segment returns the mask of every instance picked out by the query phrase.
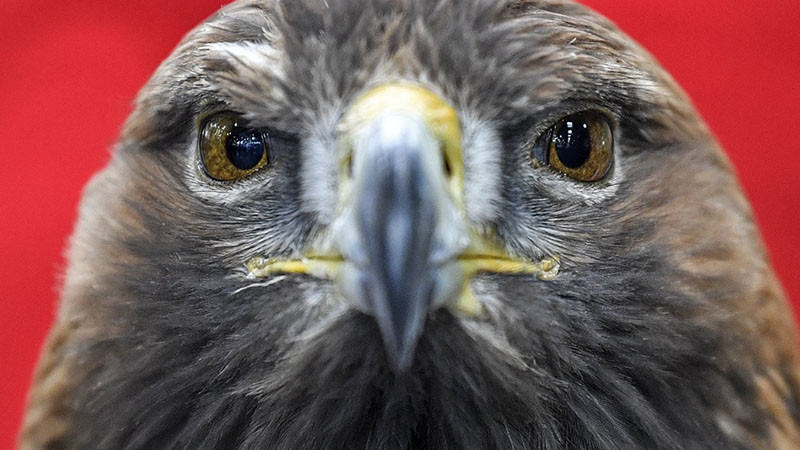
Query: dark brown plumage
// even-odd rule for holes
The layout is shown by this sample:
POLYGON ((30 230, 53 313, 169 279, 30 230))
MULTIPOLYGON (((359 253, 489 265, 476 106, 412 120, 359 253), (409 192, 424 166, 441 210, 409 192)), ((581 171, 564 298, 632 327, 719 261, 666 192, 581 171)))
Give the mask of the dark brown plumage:
MULTIPOLYGON (((559 1, 312 1, 237 1, 194 30, 144 87, 110 164, 87 187, 72 245, 61 307, 39 366, 21 436, 21 448, 799 448, 800 436, 800 354, 787 305, 767 261, 750 210, 722 153, 684 95, 665 72, 613 25, 576 4, 559 1), (377 163, 362 146, 396 156, 378 131, 372 140, 352 111, 375 86, 410 84, 451 105, 459 120, 460 161, 444 152, 445 174, 430 175, 430 157, 409 152, 407 165, 377 163), (414 285, 443 290, 438 266, 405 266, 405 274, 381 276, 384 261, 368 258, 395 252, 376 245, 407 219, 416 225, 410 251, 420 265, 464 228, 496 244, 505 262, 559 261, 554 278, 492 269, 465 274, 478 311, 470 314, 454 295, 408 294, 426 307, 421 318, 395 309, 414 285), (577 182, 532 155, 536 140, 562 118, 581 111, 595 111, 613 124, 615 150, 610 172, 597 182, 577 182), (269 130, 269 166, 231 183, 213 180, 197 151, 204 124, 221 110, 239 114, 252 129, 269 130), (319 248, 340 249, 334 282, 304 266, 305 273, 271 273, 263 279, 248 278, 245 264, 255 256, 281 259, 306 258, 319 248), (452 192, 437 182, 445 176, 461 181, 453 217, 441 212, 452 192), (402 316, 423 328, 406 335, 387 329, 402 316), (345 269, 353 269, 364 285, 341 279, 345 269), (408 208, 380 202, 385 199, 412 200, 408 208), (360 210, 362 197, 372 199, 367 212, 360 210)), ((414 151, 425 148, 427 128, 407 119, 406 143, 421 129, 414 151)))

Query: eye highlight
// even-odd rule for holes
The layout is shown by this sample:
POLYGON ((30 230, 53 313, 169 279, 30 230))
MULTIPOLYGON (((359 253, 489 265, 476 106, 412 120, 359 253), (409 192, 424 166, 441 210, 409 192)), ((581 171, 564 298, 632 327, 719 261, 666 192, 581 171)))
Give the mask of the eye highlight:
POLYGON ((597 181, 605 177, 612 165, 614 141, 611 126, 608 119, 602 114, 594 111, 583 111, 563 118, 539 137, 533 149, 533 155, 538 161, 551 167, 578 181, 587 182, 597 181))
POLYGON ((249 176, 269 163, 269 136, 261 130, 249 127, 237 116, 231 113, 221 113, 213 116, 204 121, 200 133, 199 151, 205 172, 212 178, 222 181, 233 181, 249 176))

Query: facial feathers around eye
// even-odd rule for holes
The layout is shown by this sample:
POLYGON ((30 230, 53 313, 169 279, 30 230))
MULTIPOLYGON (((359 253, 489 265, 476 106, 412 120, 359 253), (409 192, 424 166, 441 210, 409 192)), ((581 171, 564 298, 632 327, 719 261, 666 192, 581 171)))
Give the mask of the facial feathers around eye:
POLYGON ((788 307, 765 256, 751 213, 725 157, 672 78, 613 25, 582 7, 567 1, 296 1, 236 1, 190 33, 142 90, 110 163, 87 187, 72 244, 60 310, 39 364, 20 438, 21 448, 368 448, 372 449, 707 448, 797 448, 800 440, 800 357, 788 307))

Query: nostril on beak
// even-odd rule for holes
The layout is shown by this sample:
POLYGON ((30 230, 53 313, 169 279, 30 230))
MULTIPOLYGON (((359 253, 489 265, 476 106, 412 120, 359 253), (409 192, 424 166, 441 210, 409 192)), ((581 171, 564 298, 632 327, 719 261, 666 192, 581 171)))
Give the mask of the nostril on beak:
POLYGON ((344 172, 348 178, 352 178, 353 174, 353 155, 352 151, 349 151, 346 156, 344 162, 343 161, 344 172))
POLYGON ((445 175, 449 180, 453 176, 451 164, 444 149, 444 145, 440 142, 440 153, 442 158, 443 164, 443 170, 445 175))

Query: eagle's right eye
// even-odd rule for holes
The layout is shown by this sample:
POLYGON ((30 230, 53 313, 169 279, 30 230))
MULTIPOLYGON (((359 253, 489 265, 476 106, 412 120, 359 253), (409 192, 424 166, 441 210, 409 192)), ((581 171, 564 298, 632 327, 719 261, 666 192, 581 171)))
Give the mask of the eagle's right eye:
POLYGON ((239 117, 230 113, 220 113, 209 118, 203 123, 200 135, 199 149, 202 162, 205 172, 212 178, 222 181, 233 181, 249 176, 269 163, 269 135, 262 130, 250 127, 239 117))

